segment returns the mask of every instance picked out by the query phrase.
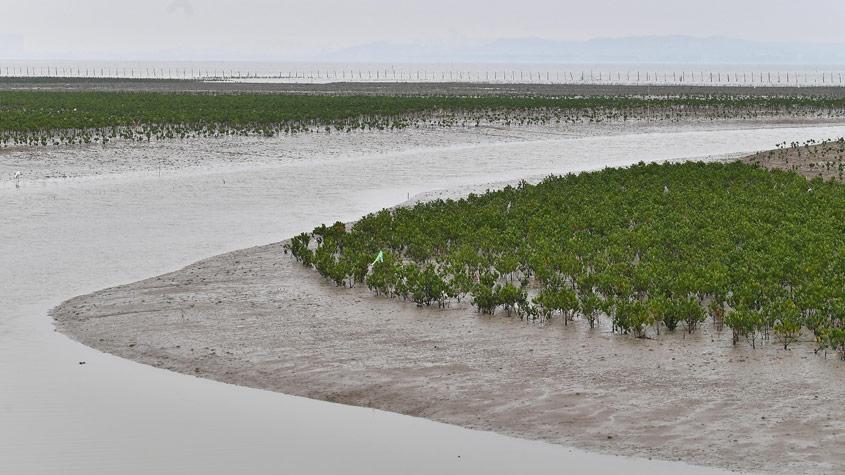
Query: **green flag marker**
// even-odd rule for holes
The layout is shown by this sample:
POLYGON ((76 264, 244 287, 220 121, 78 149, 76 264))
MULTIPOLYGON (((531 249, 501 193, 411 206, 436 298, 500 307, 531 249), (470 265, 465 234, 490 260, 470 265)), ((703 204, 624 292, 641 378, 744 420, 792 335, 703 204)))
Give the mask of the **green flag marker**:
POLYGON ((378 262, 383 262, 384 260, 384 256, 383 251, 380 251, 373 262, 372 265, 374 265, 378 262))

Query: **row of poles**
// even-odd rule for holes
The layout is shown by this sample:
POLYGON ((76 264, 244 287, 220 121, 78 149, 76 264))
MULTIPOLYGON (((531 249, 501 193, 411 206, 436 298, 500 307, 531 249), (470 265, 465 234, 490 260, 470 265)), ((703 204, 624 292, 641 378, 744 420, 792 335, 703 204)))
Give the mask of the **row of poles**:
POLYGON ((383 81, 406 82, 468 82, 566 84, 580 83, 591 84, 688 84, 783 85, 844 85, 842 72, 725 72, 695 71, 670 72, 634 71, 619 72, 591 71, 567 71, 543 72, 516 70, 472 71, 444 71, 383 69, 367 70, 342 69, 282 72, 275 73, 231 70, 214 70, 183 68, 102 68, 0 66, 0 77, 11 78, 76 78, 147 79, 240 81, 261 80, 283 82, 383 81))

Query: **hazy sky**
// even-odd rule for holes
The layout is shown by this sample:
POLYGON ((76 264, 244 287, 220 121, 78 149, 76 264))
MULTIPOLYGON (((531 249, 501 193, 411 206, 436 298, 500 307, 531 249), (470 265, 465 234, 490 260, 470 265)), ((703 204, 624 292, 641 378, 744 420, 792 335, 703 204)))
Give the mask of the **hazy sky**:
POLYGON ((321 51, 381 41, 427 43, 479 41, 501 38, 526 37, 573 40, 606 37, 679 34, 697 36, 726 36, 752 40, 845 43, 845 1, 841 0, 375 0, 2 0, 2 17, 0 32, 0 56, 24 58, 207 59, 216 58, 293 59, 321 51))

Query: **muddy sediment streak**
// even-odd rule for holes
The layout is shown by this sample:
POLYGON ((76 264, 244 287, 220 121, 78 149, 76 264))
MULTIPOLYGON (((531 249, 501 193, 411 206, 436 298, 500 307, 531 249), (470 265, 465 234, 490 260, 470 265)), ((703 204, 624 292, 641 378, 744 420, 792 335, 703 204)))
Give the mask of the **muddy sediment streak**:
POLYGON ((845 97, 845 87, 829 86, 765 86, 642 85, 560 84, 519 84, 436 82, 334 82, 322 84, 296 83, 262 83, 184 80, 147 79, 69 78, 0 78, 0 90, 97 91, 190 92, 225 93, 266 93, 332 95, 417 96, 522 96, 552 97, 575 96, 581 97, 674 96, 815 97, 845 97))
POLYGON ((845 363, 813 353, 812 342, 799 343, 789 352, 773 344, 759 349, 731 345, 729 330, 721 333, 708 326, 696 334, 665 334, 653 340, 613 335, 606 326, 591 331, 585 322, 539 326, 501 315, 480 316, 464 303, 440 310, 372 296, 366 289, 336 288, 283 253, 279 243, 216 256, 166 275, 72 299, 53 311, 58 329, 85 344, 113 354, 163 368, 225 382, 347 404, 376 408, 453 424, 610 453, 643 456, 757 472, 792 473, 841 473, 845 468, 845 408, 842 403, 845 363))

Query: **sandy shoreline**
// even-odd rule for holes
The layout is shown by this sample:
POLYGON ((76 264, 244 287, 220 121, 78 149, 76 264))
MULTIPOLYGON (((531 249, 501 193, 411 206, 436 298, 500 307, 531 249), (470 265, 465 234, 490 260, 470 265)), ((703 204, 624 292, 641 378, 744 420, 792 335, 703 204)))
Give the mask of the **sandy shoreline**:
POLYGON ((385 410, 452 424, 612 454, 637 456, 754 472, 789 473, 840 473, 845 467, 845 454, 841 453, 845 417, 840 386, 843 363, 813 355, 811 342, 798 343, 793 351, 783 352, 775 344, 758 350, 731 346, 729 331, 718 333, 711 328, 690 337, 680 333, 645 341, 611 334, 607 327, 590 332, 586 324, 535 326, 502 316, 482 317, 460 305, 446 310, 424 309, 372 296, 366 289, 340 290, 283 255, 279 243, 218 255, 169 274, 71 299, 53 310, 57 330, 82 343, 108 353, 184 374, 299 396, 385 410))

